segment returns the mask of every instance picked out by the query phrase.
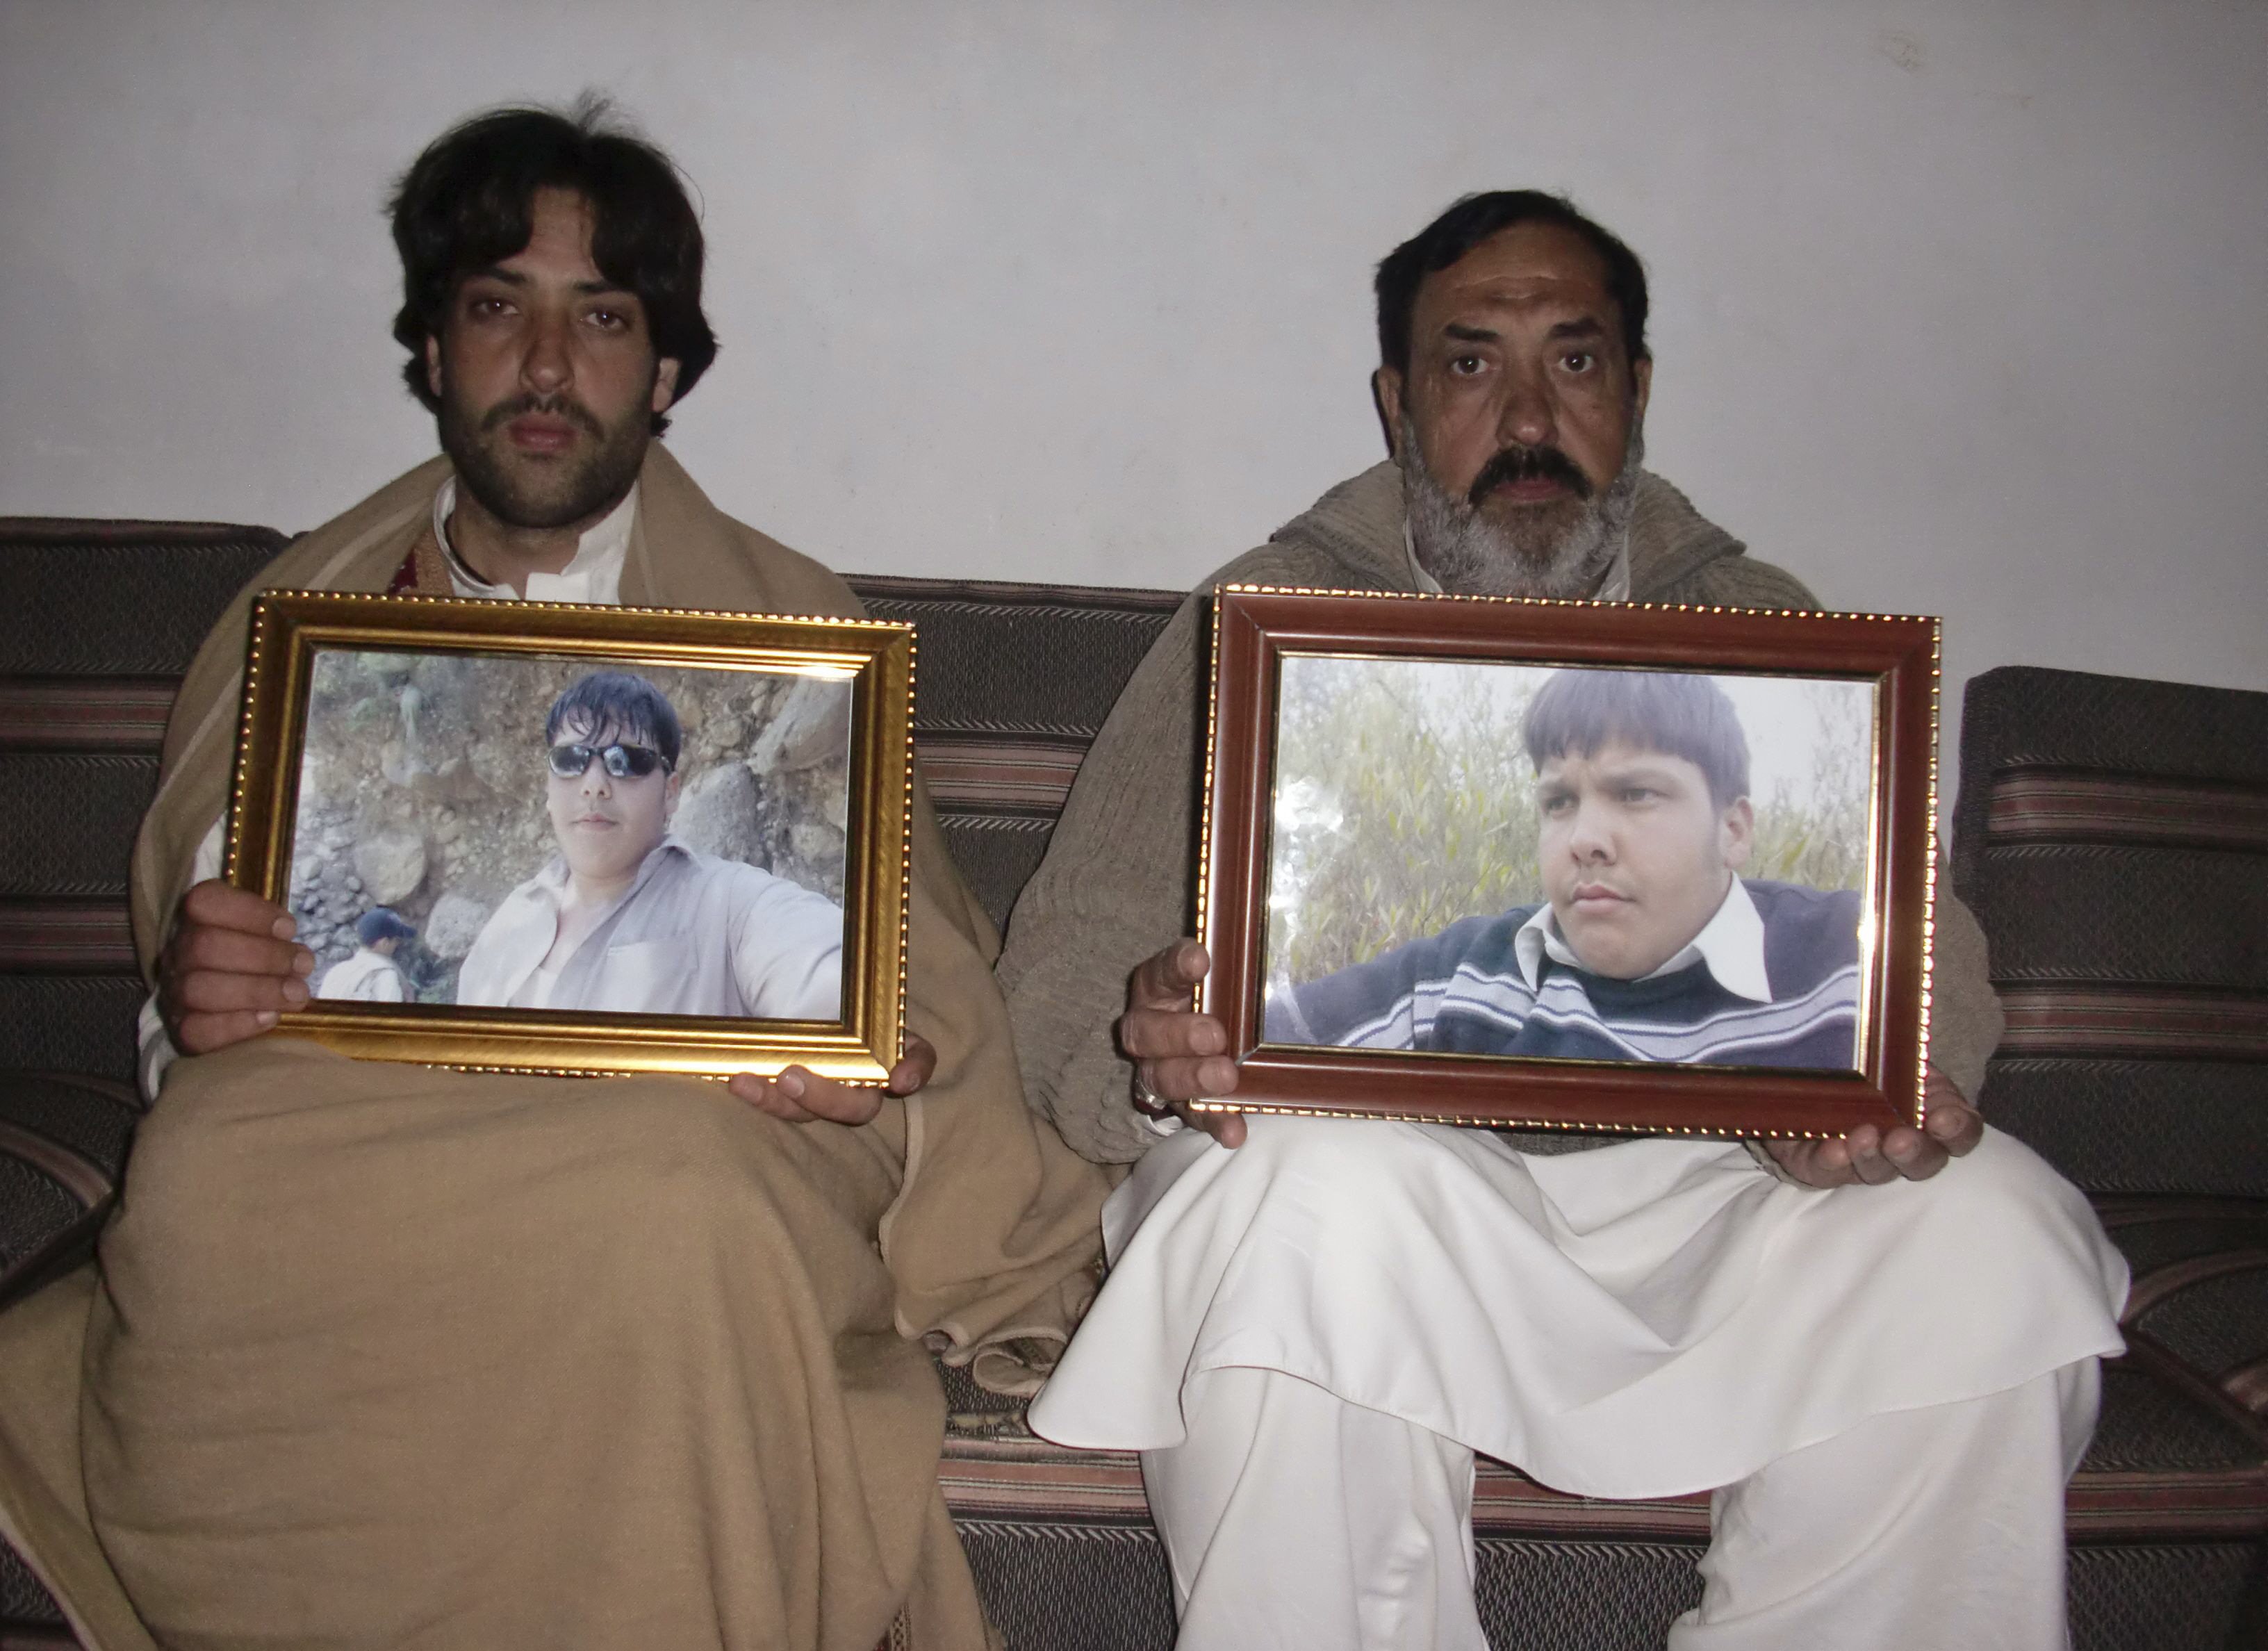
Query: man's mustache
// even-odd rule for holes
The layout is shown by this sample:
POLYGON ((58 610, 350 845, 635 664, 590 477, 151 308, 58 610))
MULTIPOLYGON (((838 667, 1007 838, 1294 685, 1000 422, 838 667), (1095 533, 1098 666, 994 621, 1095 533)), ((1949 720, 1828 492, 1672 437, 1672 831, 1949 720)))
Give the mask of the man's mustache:
POLYGON ((482 417, 480 427, 482 433, 490 432, 516 418, 530 414, 565 418, 597 439, 605 439, 606 431, 595 416, 572 398, 559 394, 545 394, 529 393, 496 405, 482 417))
POLYGON ((1534 480, 1546 480, 1562 483, 1578 500, 1587 500, 1594 490, 1589 479, 1561 449, 1549 444, 1533 446, 1513 446, 1500 450, 1482 468, 1468 493, 1468 504, 1476 509, 1489 495, 1500 487, 1534 480))

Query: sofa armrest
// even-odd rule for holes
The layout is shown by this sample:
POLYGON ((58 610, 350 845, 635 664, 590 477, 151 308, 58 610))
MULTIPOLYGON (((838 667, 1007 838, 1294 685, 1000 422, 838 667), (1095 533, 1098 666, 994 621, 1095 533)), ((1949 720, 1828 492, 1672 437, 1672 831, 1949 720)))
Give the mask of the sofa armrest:
POLYGON ((114 1202, 138 1109, 131 1089, 113 1081, 77 1074, 31 1072, 0 1072, 0 1311, 85 1260, 114 1202))

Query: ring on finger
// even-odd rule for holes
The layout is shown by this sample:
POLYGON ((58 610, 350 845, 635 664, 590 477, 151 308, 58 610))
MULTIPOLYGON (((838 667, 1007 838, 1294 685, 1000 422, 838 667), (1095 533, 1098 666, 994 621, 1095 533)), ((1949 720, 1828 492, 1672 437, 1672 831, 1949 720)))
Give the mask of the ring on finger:
POLYGON ((1132 1070, 1132 1104, 1138 1112, 1153 1118, 1174 1115, 1174 1102, 1156 1092, 1146 1080, 1143 1065, 1137 1062, 1132 1070))

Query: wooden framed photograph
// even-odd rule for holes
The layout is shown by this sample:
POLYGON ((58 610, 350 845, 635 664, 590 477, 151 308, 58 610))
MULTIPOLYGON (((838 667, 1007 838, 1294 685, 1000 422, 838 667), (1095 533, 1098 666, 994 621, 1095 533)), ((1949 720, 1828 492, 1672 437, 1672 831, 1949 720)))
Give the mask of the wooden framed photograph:
POLYGON ((1217 591, 1197 930, 1213 958, 1197 1006, 1224 1021, 1241 1075, 1227 1109, 1377 1116, 1469 1124, 1742 1136, 1819 1136, 1923 1118, 1934 854, 1938 623, 1930 618, 1228 586, 1217 591))
POLYGON ((291 910, 318 960, 308 1008, 283 1016, 280 1028, 359 1057, 485 1069, 575 1073, 776 1072, 792 1063, 843 1081, 880 1084, 902 1049, 914 640, 910 626, 870 621, 297 592, 263 594, 254 609, 224 875, 291 910))

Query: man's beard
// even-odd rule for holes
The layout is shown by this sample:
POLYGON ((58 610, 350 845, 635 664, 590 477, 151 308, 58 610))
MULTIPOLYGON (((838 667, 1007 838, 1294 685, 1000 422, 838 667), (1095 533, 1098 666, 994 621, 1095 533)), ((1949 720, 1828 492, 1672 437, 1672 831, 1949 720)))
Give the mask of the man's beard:
POLYGON ((1416 558, 1444 590, 1454 593, 1537 598, 1587 598, 1594 593, 1626 541, 1643 455, 1643 435, 1634 427, 1619 471, 1604 490, 1594 493, 1587 476, 1557 446, 1506 448, 1484 466, 1466 499, 1454 498, 1428 470, 1413 424, 1405 413, 1402 424, 1405 502, 1416 558), (1485 513, 1482 503, 1498 485, 1531 477, 1551 477, 1568 486, 1568 496, 1548 505, 1525 507, 1506 522, 1485 513))
POLYGON ((460 482, 490 515, 511 527, 529 529, 560 528, 593 519, 622 499, 637 477, 650 436, 650 422, 644 405, 637 406, 610 431, 582 404, 563 394, 525 394, 490 408, 475 423, 450 387, 445 383, 438 423, 441 446, 454 465, 460 482), (568 420, 597 439, 597 446, 578 461, 547 463, 512 453, 506 424, 530 412, 568 420))

